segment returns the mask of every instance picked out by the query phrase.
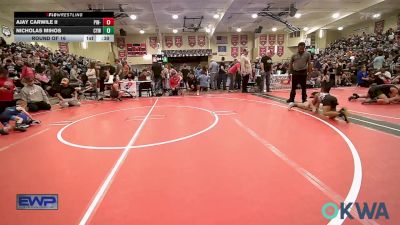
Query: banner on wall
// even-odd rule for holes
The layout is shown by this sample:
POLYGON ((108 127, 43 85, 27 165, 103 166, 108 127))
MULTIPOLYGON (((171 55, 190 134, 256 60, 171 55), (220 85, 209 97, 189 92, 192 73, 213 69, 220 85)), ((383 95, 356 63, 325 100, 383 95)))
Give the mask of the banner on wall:
POLYGON ((260 45, 264 45, 263 46, 267 44, 267 35, 260 35, 259 40, 260 45))
POLYGON ((175 47, 176 45, 179 49, 181 47, 183 43, 182 42, 182 36, 175 36, 175 47))
POLYGON ((126 51, 124 50, 120 50, 119 49, 118 54, 119 59, 126 59, 127 58, 126 51))
POLYGON ((188 43, 190 47, 194 47, 196 44, 196 36, 188 36, 188 43))
POLYGON ((198 45, 201 47, 205 46, 206 41, 206 37, 204 35, 200 35, 199 37, 198 35, 198 45))
POLYGON ((157 37, 149 37, 149 44, 154 50, 157 46, 157 37))
POLYGON ((127 44, 127 57, 136 57, 146 55, 147 53, 146 43, 134 43, 132 44, 127 44))
POLYGON ((384 28, 384 20, 379 21, 375 22, 374 32, 378 34, 378 33, 381 34, 383 32, 384 28))
POLYGON ((278 46, 277 49, 277 54, 279 57, 283 56, 284 52, 284 46, 278 46))
POLYGON ((117 43, 117 47, 120 49, 124 49, 125 47, 125 37, 117 37, 116 39, 117 43))
POLYGON ((60 42, 58 43, 59 49, 60 51, 65 53, 69 53, 69 50, 68 43, 64 42, 60 42))
POLYGON ((278 34, 277 37, 277 41, 278 45, 283 45, 285 40, 285 34, 278 34))
POLYGON ((238 47, 231 47, 231 55, 234 59, 235 58, 238 56, 238 49, 239 51, 238 47))
POLYGON ((275 55, 275 46, 268 46, 268 51, 271 55, 271 57, 275 55))
POLYGON ((268 37, 268 41, 269 45, 275 45, 276 41, 276 34, 269 34, 268 37))
POLYGON ((232 35, 231 38, 231 43, 233 46, 237 46, 239 41, 239 36, 237 35, 232 35))
POLYGON ((267 48, 265 47, 260 47, 259 50, 259 56, 263 56, 267 54, 267 48))
POLYGON ((165 36, 165 43, 168 48, 171 48, 173 44, 173 37, 171 36, 165 36))
POLYGON ((246 35, 240 35, 240 41, 241 45, 247 45, 248 41, 248 36, 246 35))

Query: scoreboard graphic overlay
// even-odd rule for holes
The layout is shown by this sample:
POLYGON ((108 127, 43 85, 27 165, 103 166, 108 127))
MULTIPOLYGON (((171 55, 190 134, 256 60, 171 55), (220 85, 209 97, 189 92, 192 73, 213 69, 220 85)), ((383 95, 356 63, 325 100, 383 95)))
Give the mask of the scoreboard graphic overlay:
POLYGON ((84 42, 114 42, 114 12, 14 12, 14 27, 15 41, 20 42, 84 42))

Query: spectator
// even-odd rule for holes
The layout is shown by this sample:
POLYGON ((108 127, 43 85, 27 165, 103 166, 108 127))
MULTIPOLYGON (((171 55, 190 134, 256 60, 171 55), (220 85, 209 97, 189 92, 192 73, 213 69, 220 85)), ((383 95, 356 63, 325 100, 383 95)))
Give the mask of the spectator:
POLYGON ((210 61, 209 68, 211 89, 216 90, 217 88, 217 81, 219 69, 219 67, 218 63, 214 60, 213 59, 210 61))
POLYGON ((57 94, 55 95, 59 98, 60 102, 60 106, 63 108, 65 108, 69 106, 80 106, 80 103, 77 98, 78 96, 77 92, 74 87, 73 87, 69 85, 69 81, 67 78, 63 78, 61 82, 61 85, 57 94))
POLYGON ((199 83, 195 76, 193 75, 195 74, 189 73, 188 78, 188 90, 191 91, 195 92, 196 90, 197 95, 199 95, 200 87, 199 88, 199 83))
POLYGON ((50 102, 44 90, 39 86, 35 84, 34 85, 34 80, 30 78, 25 78, 26 84, 24 88, 22 88, 21 93, 21 99, 28 103, 27 104, 28 111, 32 112, 36 112, 40 110, 50 110, 51 108, 50 102))
POLYGON ((360 68, 362 69, 358 71, 357 76, 357 85, 363 87, 369 87, 370 83, 370 79, 369 78, 367 70, 366 72, 366 67, 365 65, 360 68))
POLYGON ((250 61, 248 57, 248 53, 249 53, 247 48, 246 47, 243 51, 243 54, 241 55, 240 62, 240 72, 243 80, 242 81, 242 93, 247 93, 247 86, 249 79, 252 74, 252 69, 250 61))
POLYGON ((200 86, 200 91, 208 91, 208 90, 210 83, 210 78, 207 74, 207 67, 203 66, 199 76, 197 78, 199 82, 200 86))
POLYGON ((228 75, 230 82, 229 90, 231 91, 235 89, 236 85, 236 76, 237 74, 240 70, 240 62, 236 59, 234 59, 234 60, 231 67, 228 70, 228 75))
POLYGON ((59 64, 56 62, 55 61, 52 65, 50 72, 51 86, 50 95, 52 95, 52 96, 56 94, 60 87, 61 80, 64 78, 66 78, 66 74, 60 68, 59 64))
MULTIPOLYGON (((272 62, 271 53, 268 52, 266 56, 265 54, 261 59, 261 68, 263 72, 264 75, 262 76, 265 78, 266 92, 270 92, 270 78, 272 70, 272 62)), ((264 91, 264 80, 262 80, 261 90, 259 91, 264 91)))
POLYGON ((376 70, 380 70, 382 68, 385 61, 385 59, 383 55, 383 52, 381 51, 379 51, 378 56, 374 58, 373 63, 373 68, 376 70))

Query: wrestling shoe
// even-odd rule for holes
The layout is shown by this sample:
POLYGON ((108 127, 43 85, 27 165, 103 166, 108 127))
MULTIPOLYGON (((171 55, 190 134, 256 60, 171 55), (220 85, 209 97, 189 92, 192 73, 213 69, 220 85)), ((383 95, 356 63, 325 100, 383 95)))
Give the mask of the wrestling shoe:
POLYGON ((340 109, 339 113, 339 117, 343 118, 346 123, 349 123, 348 117, 348 113, 346 108, 341 108, 343 109, 340 109))
POLYGON ((288 110, 291 110, 294 106, 295 108, 295 103, 294 102, 290 102, 288 105, 288 110))

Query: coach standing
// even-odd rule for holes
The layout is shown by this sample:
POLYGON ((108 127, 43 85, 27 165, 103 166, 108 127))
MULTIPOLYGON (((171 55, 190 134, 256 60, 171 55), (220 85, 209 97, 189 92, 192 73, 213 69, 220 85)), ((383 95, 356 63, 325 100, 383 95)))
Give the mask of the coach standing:
POLYGON ((302 102, 305 102, 307 99, 306 90, 306 86, 307 72, 311 72, 312 67, 311 62, 311 55, 310 53, 305 51, 305 43, 301 41, 298 45, 298 52, 291 57, 290 68, 290 72, 292 76, 292 85, 290 94, 290 98, 286 101, 289 103, 290 102, 294 102, 296 91, 297 85, 300 84, 302 91, 302 102))
POLYGON ((243 53, 240 58, 240 71, 242 78, 242 93, 247 93, 247 87, 250 76, 252 74, 252 70, 251 63, 248 57, 249 50, 246 48, 243 51, 243 53))

